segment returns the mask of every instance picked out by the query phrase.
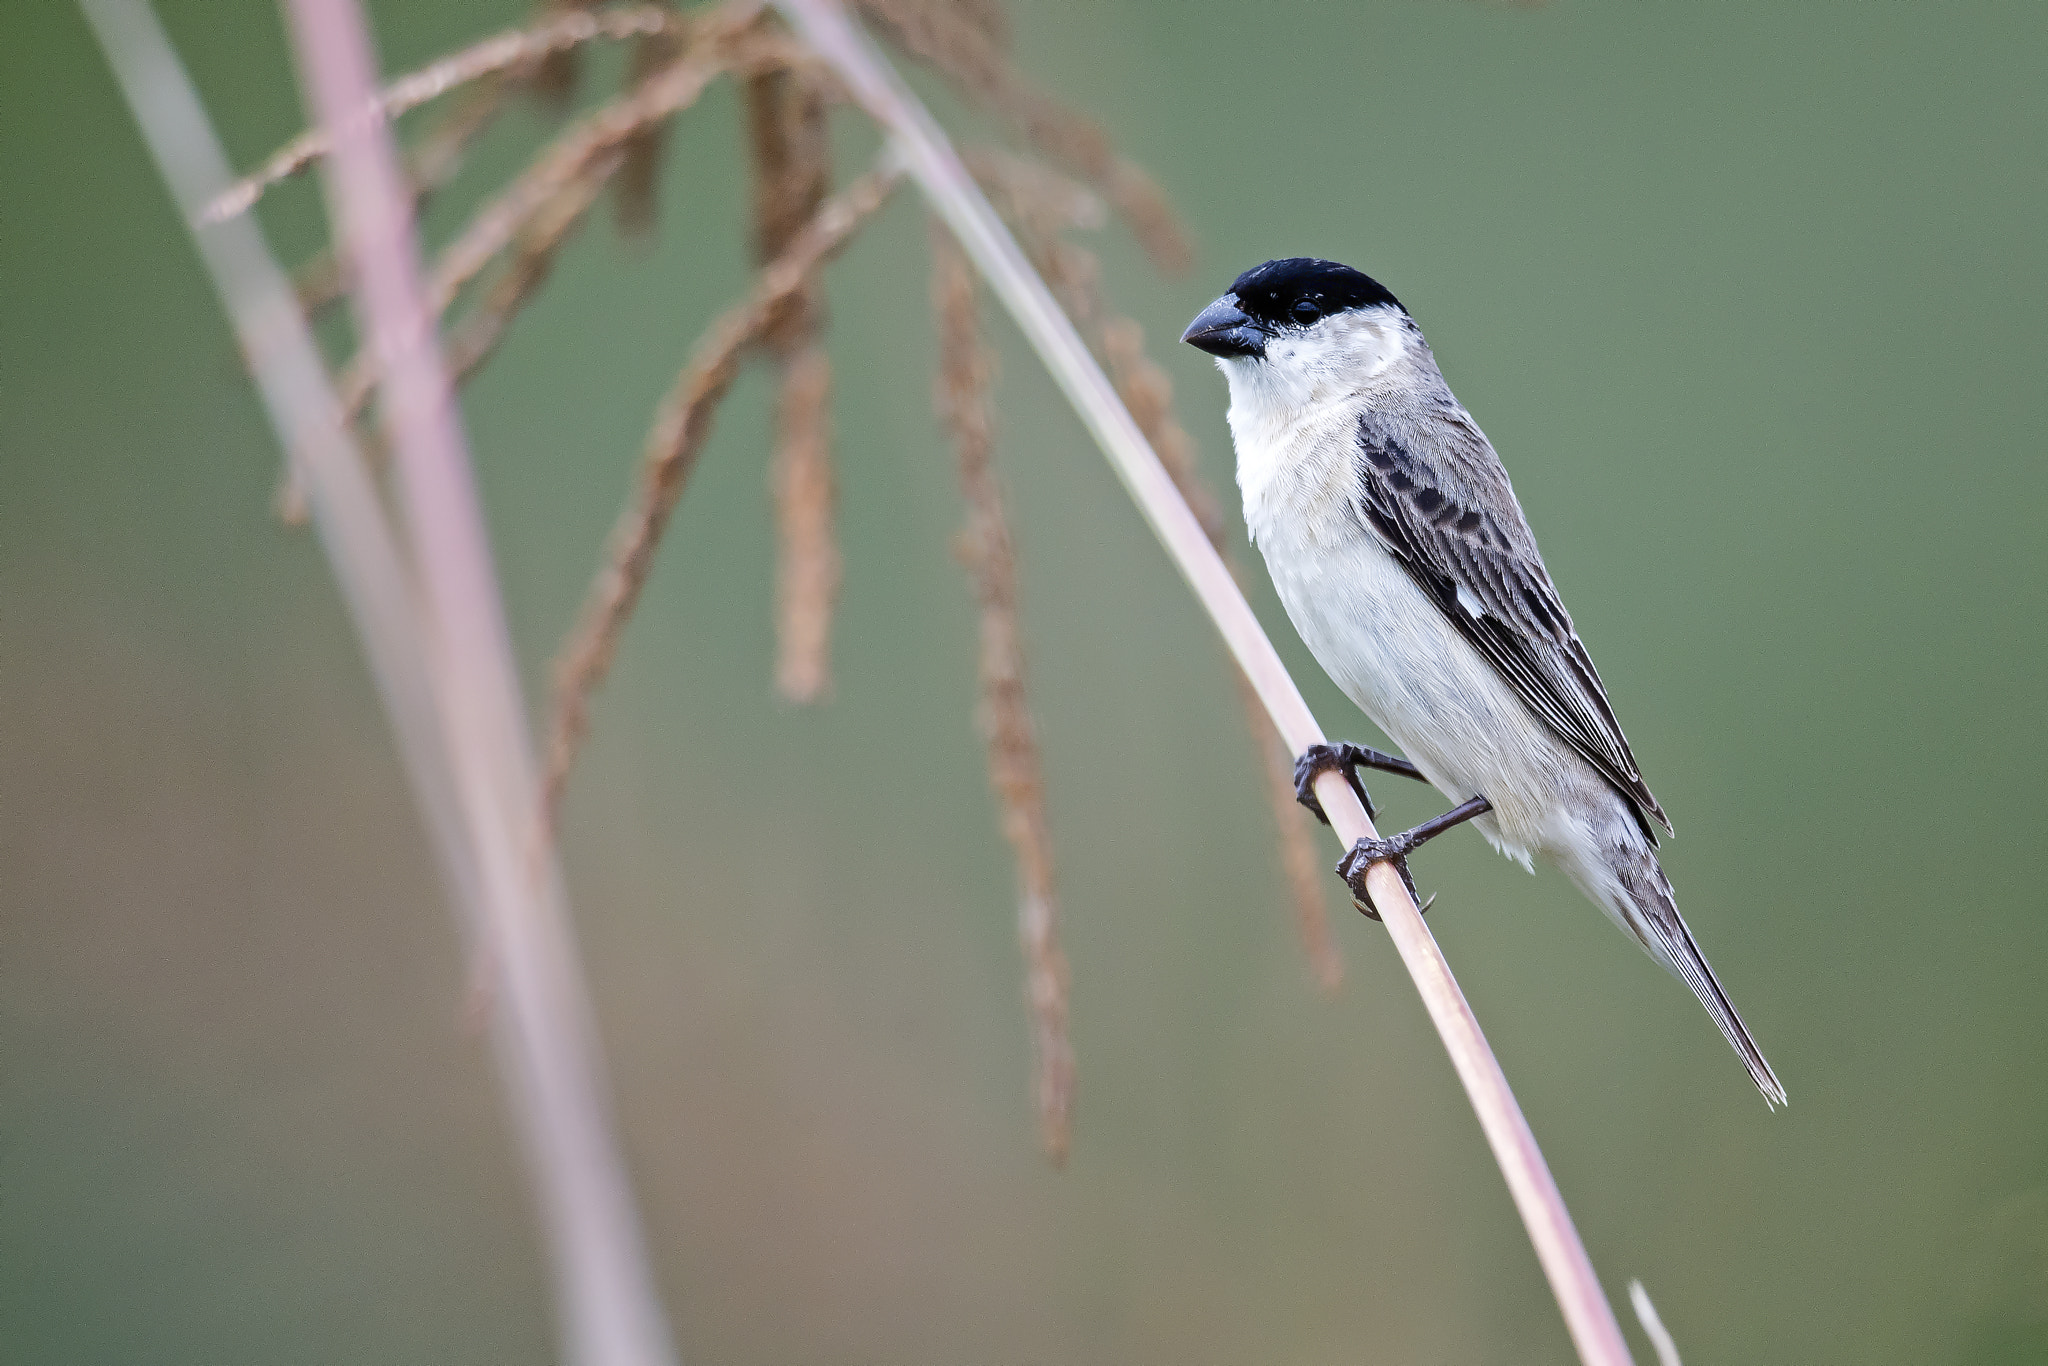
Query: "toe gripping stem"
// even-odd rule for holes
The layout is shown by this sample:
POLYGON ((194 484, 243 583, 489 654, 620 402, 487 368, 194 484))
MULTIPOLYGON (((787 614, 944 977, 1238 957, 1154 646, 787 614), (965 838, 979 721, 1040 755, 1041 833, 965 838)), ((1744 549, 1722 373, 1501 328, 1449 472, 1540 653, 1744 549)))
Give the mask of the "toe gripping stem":
POLYGON ((1319 743, 1308 748, 1296 759, 1294 777, 1297 801, 1313 813, 1322 824, 1329 825, 1329 820, 1313 790, 1316 779, 1324 772, 1335 770, 1341 772, 1371 818, 1377 815, 1376 807, 1356 770, 1362 766, 1399 774, 1420 781, 1427 781, 1416 766, 1404 759, 1349 742, 1335 744, 1319 743))
POLYGON ((1484 796, 1477 796, 1442 814, 1407 831, 1385 838, 1358 840, 1335 869, 1350 888, 1361 912, 1373 920, 1381 919, 1366 887, 1366 875, 1371 865, 1385 861, 1392 863, 1419 909, 1426 911, 1428 903, 1422 901, 1407 865, 1406 856, 1434 837, 1455 826, 1491 810, 1491 804, 1484 796))

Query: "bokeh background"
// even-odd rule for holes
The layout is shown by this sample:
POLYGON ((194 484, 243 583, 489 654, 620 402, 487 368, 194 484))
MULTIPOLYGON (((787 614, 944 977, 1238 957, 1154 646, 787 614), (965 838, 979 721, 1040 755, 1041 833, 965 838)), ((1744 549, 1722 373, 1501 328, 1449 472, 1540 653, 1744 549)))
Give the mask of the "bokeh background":
MULTIPOLYGON (((1790 1111, 1769 1115, 1696 1005, 1551 872, 1531 878, 1461 835, 1419 861, 1436 930, 1492 1036, 1612 1292, 1642 1276, 1692 1362, 2048 1362, 2048 912, 2041 828, 2044 632, 2044 12, 2039 5, 1238 4, 1046 0, 1016 8, 1022 66, 1099 117, 1180 203, 1201 242, 1194 274, 1163 280, 1114 232, 1104 242, 1116 295, 1158 342, 1213 481, 1229 479, 1221 380, 1171 338, 1239 269, 1276 254, 1330 254, 1383 277, 1422 321, 1452 381, 1497 442, 1652 782, 1681 829, 1666 858, 1689 918, 1791 1090, 1790 1111)), ((565 849, 632 1167, 678 1341, 688 1362, 1565 1362, 1569 1344, 1455 1079, 1379 928, 1343 912, 1344 991, 1318 997, 1292 934, 1255 767, 1216 642, 1098 456, 1006 327, 1000 464, 1015 505, 1033 676, 1066 909, 1081 1087, 1072 1165, 1056 1174, 1035 1153, 1011 882, 973 731, 972 603, 949 546, 960 508, 931 414, 922 211, 902 197, 834 271, 832 289, 847 574, 834 701, 809 712, 771 698, 764 384, 741 384, 681 510, 575 781, 565 849)), ((0 30, 0 1354, 19 1362, 545 1362, 554 1348, 534 1222, 486 1053, 462 1025, 463 965, 371 688, 313 541, 269 516, 277 455, 195 259, 76 11, 16 0, 0 30)), ((651 248, 592 229, 465 402, 516 630, 536 688, 625 490, 641 429, 696 332, 744 281, 745 208, 734 100, 722 89, 682 121, 651 248)), ((275 8, 168 0, 160 8, 243 165, 301 124, 275 8)), ((516 4, 389 0, 372 7, 388 67, 411 65, 519 18, 516 4)), ((531 111, 500 127, 430 226, 444 232, 544 131, 531 111)), ((1331 733, 1371 738, 1261 591, 1259 606, 1331 733)), ((300 183, 263 211, 291 256, 319 240, 318 192, 300 183)), ((1392 821, 1430 815, 1434 794, 1383 781, 1392 821)))

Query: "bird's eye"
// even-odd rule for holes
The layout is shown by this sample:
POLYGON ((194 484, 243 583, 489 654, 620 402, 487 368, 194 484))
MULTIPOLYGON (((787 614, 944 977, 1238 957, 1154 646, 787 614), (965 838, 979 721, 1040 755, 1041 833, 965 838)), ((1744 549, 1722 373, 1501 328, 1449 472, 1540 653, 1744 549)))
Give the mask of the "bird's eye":
POLYGON ((1291 312, 1295 321, 1305 324, 1313 323, 1323 314, 1319 302, 1303 298, 1292 305, 1291 312))

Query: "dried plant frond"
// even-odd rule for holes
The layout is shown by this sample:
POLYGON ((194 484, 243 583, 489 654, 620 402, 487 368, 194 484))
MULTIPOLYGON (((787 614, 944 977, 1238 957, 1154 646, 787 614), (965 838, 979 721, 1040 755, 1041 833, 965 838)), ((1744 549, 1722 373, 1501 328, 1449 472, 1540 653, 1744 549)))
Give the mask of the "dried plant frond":
POLYGON ((777 447, 771 477, 778 550, 776 590, 777 691, 793 702, 810 703, 826 697, 831 685, 830 648, 833 613, 841 583, 842 561, 834 529, 836 491, 830 448, 831 365, 822 346, 811 345, 784 362, 780 396, 777 447))
MULTIPOLYGON (((511 244, 512 259, 478 303, 451 332, 445 345, 450 373, 458 383, 470 379, 495 350, 512 320, 545 282, 561 249, 619 166, 622 154, 615 150, 586 167, 551 197, 539 204, 518 228, 511 244)), ((352 421, 363 411, 377 383, 378 373, 371 352, 359 351, 342 369, 335 384, 346 418, 352 421)), ((459 282, 450 282, 445 252, 435 271, 429 294, 437 310, 445 311, 459 291, 459 282)), ((382 460, 382 445, 371 441, 366 448, 374 460, 382 460)))
POLYGON ((435 121, 407 152, 407 172, 416 193, 424 197, 444 187, 455 176, 474 141, 491 125, 506 106, 509 89, 504 73, 485 77, 465 90, 443 117, 435 121))
POLYGON ((458 384, 470 378, 494 352, 516 314, 531 300, 552 272, 559 253, 622 162, 624 153, 615 153, 593 165, 540 210, 520 233, 507 268, 494 279, 483 297, 450 332, 445 347, 450 374, 458 384))
POLYGON ((1077 184, 1024 157, 979 151, 965 160, 979 183, 1015 231, 1028 257, 1063 309, 1099 356, 1103 349, 1100 328, 1107 314, 1102 293, 1100 262, 1094 253, 1064 237, 1067 229, 1100 226, 1100 201, 1077 184))
MULTIPOLYGON (((1242 584, 1242 570, 1230 552, 1222 507, 1196 469, 1193 444, 1174 413, 1170 378, 1145 352, 1142 330, 1134 321, 1108 313, 1102 298, 1099 261, 1093 253, 1063 238, 1064 218, 1080 209, 1061 179, 1022 159, 982 156, 968 163, 1018 231, 1023 247, 1063 307, 1103 360, 1119 395, 1210 542, 1242 584)), ((1326 992, 1340 986, 1344 969, 1329 923, 1327 902, 1303 811, 1295 799, 1292 763, 1254 691, 1239 673, 1239 694, 1274 821, 1281 865, 1294 909, 1294 918, 1313 979, 1326 992)))
POLYGON ((1095 254, 1055 235, 1044 239, 1042 253, 1034 259, 1043 276, 1070 317, 1088 336, 1095 350, 1100 351, 1099 331, 1104 312, 1101 281, 1101 264, 1095 254))
MULTIPOLYGON (((415 195, 414 211, 416 216, 431 196, 455 176, 471 143, 492 123, 505 105, 506 83, 501 74, 488 76, 468 88, 449 111, 412 147, 407 156, 407 173, 415 195)), ((300 308, 312 318, 345 299, 350 284, 336 252, 326 247, 300 267, 293 278, 300 308)), ((305 493, 294 470, 288 466, 282 474, 274 500, 276 514, 286 525, 303 525, 309 517, 305 493)))
MULTIPOLYGON (((416 196, 415 213, 455 176, 471 144, 504 108, 506 89, 503 80, 487 78, 468 89, 447 116, 435 124, 407 153, 407 172, 416 196)), ((344 298, 349 284, 332 249, 323 249, 298 269, 294 278, 300 305, 309 314, 316 314, 344 298)))
MULTIPOLYGON (((599 38, 622 40, 661 32, 680 21, 674 13, 661 5, 630 5, 599 11, 574 10, 526 29, 517 29, 486 39, 393 82, 379 94, 383 116, 390 120, 451 90, 485 76, 533 64, 549 54, 564 51, 599 38)), ((330 143, 326 130, 315 128, 301 134, 265 161, 260 168, 214 199, 202 214, 201 223, 218 222, 246 211, 270 187, 301 172, 327 153, 330 143)))
MULTIPOLYGON (((577 47, 565 47, 548 51, 535 62, 527 86, 540 101, 557 109, 565 108, 574 97, 582 72, 581 52, 577 47)), ((599 0, 544 0, 542 11, 543 16, 560 16, 593 9, 599 0)))
MULTIPOLYGON (((762 263, 772 260, 811 217, 829 189, 831 166, 825 92, 817 80, 792 70, 770 70, 748 78, 743 86, 752 176, 752 210, 755 256, 762 263)), ((797 299, 784 306, 771 329, 770 344, 782 350, 806 344, 811 321, 797 299)))
POLYGON ((543 820, 552 832, 575 756, 588 730, 589 697, 608 674, 621 634, 645 584, 659 540, 711 428, 717 405, 729 388, 748 349, 760 339, 776 309, 788 298, 812 285, 820 269, 844 246, 898 185, 902 174, 892 166, 868 174, 829 200, 780 257, 763 270, 747 298, 717 319, 700 339, 689 362, 662 403, 646 440, 639 482, 631 501, 614 530, 605 562, 593 582, 578 621, 557 656, 543 790, 543 820))
MULTIPOLYGON (((1102 358, 1119 395, 1210 542, 1242 586, 1242 571, 1230 551, 1222 507, 1196 469, 1193 445, 1174 413, 1170 378, 1144 351, 1142 330, 1134 321, 1108 313, 1102 298, 1099 261, 1092 252, 1064 239, 1062 216, 1080 209, 1060 179, 1022 159, 984 156, 968 162, 979 180, 990 186, 991 198, 1017 228, 1023 247, 1062 306, 1102 358)), ((1305 817, 1294 795, 1292 762, 1256 694, 1239 673, 1239 694, 1274 820, 1281 864, 1294 908, 1294 918, 1313 979, 1326 992, 1340 986, 1344 968, 1329 925, 1328 908, 1305 817)))
MULTIPOLYGON (((791 56, 787 45, 770 36, 745 33, 757 14, 756 5, 738 2, 698 20, 690 53, 566 129, 509 185, 478 208, 462 231, 440 252, 430 276, 429 301, 437 313, 446 311, 466 286, 551 204, 574 198, 575 185, 616 165, 632 135, 690 106, 718 76, 735 67, 778 65, 791 56)), ((374 357, 361 351, 346 366, 336 384, 350 418, 361 412, 377 382, 374 357)))
POLYGON ((1068 1151, 1074 1068, 1068 1025, 1069 969, 1058 935, 1058 908, 1038 746, 1026 696, 1025 669, 1018 615, 1015 556, 1003 499, 991 460, 993 440, 989 395, 994 360, 980 333, 974 275, 950 235, 935 223, 932 291, 938 324, 939 370, 935 393, 938 411, 954 442, 967 513, 964 552, 975 576, 980 615, 980 722, 986 744, 991 785, 1002 813, 1002 828, 1016 859, 1020 892, 1019 931, 1024 953, 1036 1059, 1035 1088, 1042 1143, 1054 1163, 1063 1162, 1068 1151))
POLYGON ((947 0, 858 0, 858 9, 885 25, 909 54, 940 72, 971 102, 994 110, 1008 120, 1033 146, 1074 171, 1112 203, 1158 268, 1178 274, 1193 264, 1193 248, 1163 192, 1142 171, 1116 155, 1105 133, 1093 122, 1061 105, 1019 76, 984 27, 947 0))
MULTIPOLYGON (((663 119, 631 133, 623 143, 624 158, 614 192, 614 217, 621 234, 631 237, 646 236, 656 225, 659 179, 671 119, 663 119)), ((682 56, 687 43, 680 23, 658 33, 642 36, 634 45, 628 80, 637 85, 682 56)))
MULTIPOLYGON (((775 680, 780 695, 799 703, 817 702, 829 693, 831 624, 841 579, 841 560, 835 532, 836 493, 832 469, 829 421, 830 363, 817 341, 824 321, 821 293, 812 287, 785 300, 768 324, 763 339, 779 368, 778 441, 771 477, 777 539, 775 680)), ((784 69, 754 75, 743 84, 753 181, 754 250, 759 261, 773 260, 815 212, 829 186, 831 164, 825 91, 815 79, 784 69)))
POLYGON ((1101 187, 1141 245, 1160 268, 1170 274, 1183 274, 1193 265, 1194 249, 1172 204, 1161 187, 1150 176, 1131 163, 1119 159, 1113 163, 1101 187))
POLYGON ((857 9, 885 25, 907 53, 947 77, 967 99, 1002 113, 1039 149, 1072 166, 1094 184, 1106 178, 1114 157, 1106 135, 1097 124, 1057 103, 1024 80, 1009 63, 985 29, 948 0, 857 0, 857 9))
MULTIPOLYGON (((1062 306, 1101 357, 1119 395, 1210 542, 1242 585, 1242 571, 1230 551, 1222 507, 1196 469, 1193 443, 1173 412, 1171 379, 1144 351, 1142 330, 1134 321, 1108 313, 1101 295, 1099 262, 1094 254, 1060 236, 1068 217, 1080 210, 1070 185, 1022 158, 981 156, 969 159, 970 167, 1018 232, 1022 246, 1062 306)), ((1294 908, 1294 918, 1313 979, 1326 992, 1340 986, 1344 967, 1329 924, 1327 900, 1305 816, 1295 798, 1292 761, 1255 692, 1240 671, 1238 692, 1275 824, 1281 866, 1294 908)))
POLYGON ((1038 237, 1051 236, 1067 230, 1099 230, 1108 224, 1107 206, 1098 194, 1073 179, 1056 172, 1039 161, 998 148, 974 147, 962 150, 962 159, 999 213, 1020 230, 1038 237))
POLYGON ((756 5, 743 3, 726 6, 697 21, 687 55, 643 80, 626 94, 606 103, 558 136, 504 191, 478 210, 462 233, 442 252, 433 274, 434 304, 444 310, 456 292, 508 244, 523 224, 553 197, 596 162, 627 145, 635 135, 691 105, 711 82, 728 70, 801 61, 801 53, 772 35, 744 31, 754 21, 756 5))
POLYGON ((347 297, 348 282, 336 254, 330 249, 323 248, 296 270, 293 277, 296 297, 301 309, 310 316, 318 315, 347 297))
POLYGON ((1087 189, 1028 158, 984 150, 968 157, 966 162, 995 205, 1015 229, 1030 260, 1076 328, 1084 333, 1098 356, 1104 351, 1101 328, 1107 315, 1103 298, 1100 261, 1093 253, 1063 236, 1068 229, 1101 227, 1105 218, 1102 201, 1087 189))
MULTIPOLYGON (((982 149, 963 158, 996 207, 1017 231, 1025 251, 1063 308, 1102 359, 1120 398, 1159 458, 1207 538, 1241 582, 1242 574, 1229 552, 1226 521, 1218 500, 1196 470, 1194 445, 1174 414, 1171 379, 1145 352, 1142 329, 1132 320, 1109 313, 1102 296, 1100 263, 1093 253, 1061 236, 1068 228, 1098 225, 1100 204, 1083 188, 1027 158, 982 149)), ((1314 982, 1327 993, 1341 985, 1344 966, 1329 924, 1327 905, 1310 831, 1294 794, 1292 757, 1243 673, 1236 672, 1239 696, 1275 822, 1281 867, 1294 909, 1294 918, 1314 982)))
POLYGON ((1007 54, 1010 48, 1013 36, 1008 12, 1000 0, 954 0, 953 7, 962 20, 979 30, 992 49, 1007 54))
POLYGON ((1126 407, 1194 513, 1213 546, 1226 549, 1225 524, 1219 503, 1197 473, 1193 443, 1174 413, 1171 380, 1145 351, 1142 329, 1132 320, 1110 312, 1104 302, 1099 258, 1061 235, 1069 228, 1093 226, 1095 203, 1081 188, 1025 158, 983 151, 964 159, 997 208, 1016 229, 1027 256, 1101 360, 1126 407))

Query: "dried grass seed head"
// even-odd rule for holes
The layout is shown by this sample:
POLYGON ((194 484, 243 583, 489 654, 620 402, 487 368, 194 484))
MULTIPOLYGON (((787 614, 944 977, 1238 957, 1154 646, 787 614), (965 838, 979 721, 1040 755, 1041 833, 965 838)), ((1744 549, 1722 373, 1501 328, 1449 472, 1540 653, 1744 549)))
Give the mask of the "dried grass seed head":
POLYGON ((984 737, 991 786, 1018 871, 1020 940, 1024 953, 1035 1062, 1034 1090, 1043 1146, 1054 1163, 1063 1162, 1069 1148, 1074 1069, 1069 1027, 1070 970, 1058 937, 1059 911, 1039 749, 1028 703, 1013 543, 994 464, 990 391, 995 366, 980 330, 974 274, 947 230, 934 221, 932 292, 940 345, 934 404, 953 441, 968 518, 965 540, 979 607, 979 724, 984 737))
POLYGON ((1158 268, 1172 275, 1190 268, 1194 256, 1188 236, 1161 190, 1144 173, 1117 156, 1101 127, 1049 97, 1019 76, 985 28, 972 20, 960 6, 940 0, 858 0, 857 8, 884 26, 908 54, 944 75, 965 100, 1003 116, 1032 146, 1073 170, 1110 201, 1158 268))
POLYGON ((644 587, 661 536, 711 428, 717 404, 727 392, 747 350, 758 341, 778 304, 814 283, 819 272, 881 206, 901 181, 901 172, 892 166, 868 173, 825 202, 784 253, 760 273, 747 297, 713 322, 693 348, 692 357, 660 405, 644 446, 641 471, 632 499, 614 529, 604 562, 594 579, 578 619, 558 653, 543 782, 544 821, 553 830, 575 757, 588 731, 590 698, 607 676, 622 633, 644 587))
MULTIPOLYGON (((551 56, 567 55, 583 44, 601 38, 621 40, 658 32, 676 22, 673 13, 661 5, 632 5, 596 12, 578 8, 525 29, 516 29, 490 37, 395 80, 382 90, 378 103, 384 118, 391 120, 454 89, 493 74, 533 70, 551 56)), ((324 128, 305 131, 274 153, 255 171, 215 198, 200 215, 200 223, 218 222, 246 211, 269 187, 298 174, 327 154, 331 143, 324 128)))

